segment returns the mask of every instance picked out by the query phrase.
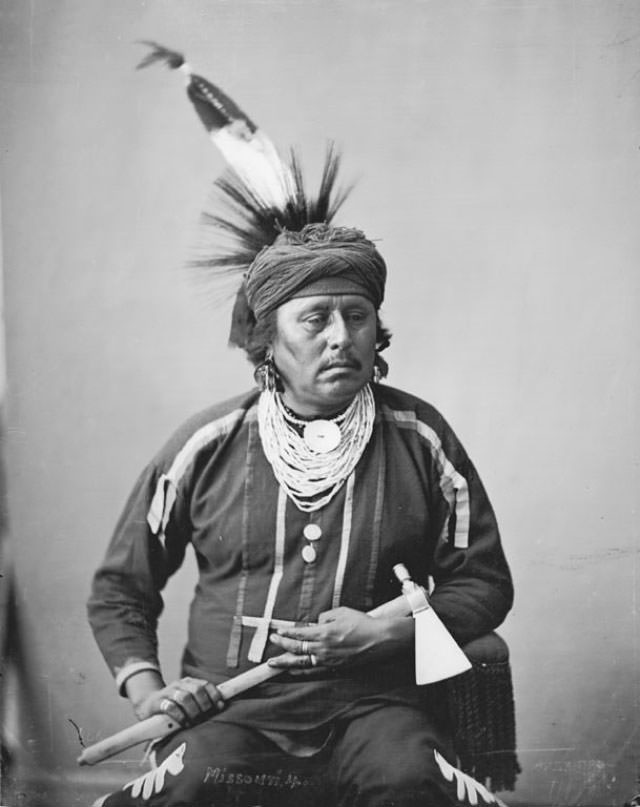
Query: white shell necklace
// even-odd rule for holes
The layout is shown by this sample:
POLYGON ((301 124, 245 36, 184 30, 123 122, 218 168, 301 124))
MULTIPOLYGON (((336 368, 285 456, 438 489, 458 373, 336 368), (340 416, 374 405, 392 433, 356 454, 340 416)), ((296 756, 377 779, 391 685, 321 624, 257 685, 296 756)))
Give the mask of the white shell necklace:
POLYGON ((375 415, 375 404, 370 386, 366 385, 359 392, 346 410, 333 419, 302 420, 287 411, 279 394, 272 390, 262 392, 258 405, 258 421, 262 447, 277 480, 298 508, 304 512, 313 512, 325 506, 334 496, 357 464, 372 434, 375 415), (297 429, 303 428, 302 436, 297 429))

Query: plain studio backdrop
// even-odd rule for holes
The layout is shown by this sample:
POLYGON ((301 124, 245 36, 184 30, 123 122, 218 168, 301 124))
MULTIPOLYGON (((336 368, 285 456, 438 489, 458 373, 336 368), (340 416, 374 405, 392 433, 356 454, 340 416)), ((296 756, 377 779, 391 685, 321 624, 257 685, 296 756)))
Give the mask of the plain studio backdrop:
MULTIPOLYGON (((389 383, 428 399, 445 414, 475 461, 496 509, 517 588, 516 605, 501 630, 512 651, 522 775, 515 793, 504 797, 515 804, 620 805, 636 790, 639 747, 638 529, 638 326, 640 233, 640 5, 629 0, 406 1, 147 0, 4 0, 0 20, 3 245, 8 378, 5 460, 9 479, 9 515, 26 661, 13 679, 3 733, 14 758, 11 805, 78 805, 140 773, 140 748, 89 771, 74 766, 81 747, 132 722, 130 706, 118 696, 85 622, 89 582, 136 474, 182 421, 200 408, 252 387, 251 369, 241 353, 226 347, 231 300, 213 303, 183 267, 198 236, 198 216, 223 165, 185 97, 181 77, 162 68, 133 71, 146 50, 135 41, 150 38, 185 52, 194 69, 223 87, 282 148, 297 144, 314 179, 329 137, 344 152, 344 178, 358 183, 337 221, 358 226, 378 242, 390 269, 384 320, 393 332, 389 383)), ((170 582, 160 651, 169 675, 176 675, 193 579, 190 566, 170 582)))

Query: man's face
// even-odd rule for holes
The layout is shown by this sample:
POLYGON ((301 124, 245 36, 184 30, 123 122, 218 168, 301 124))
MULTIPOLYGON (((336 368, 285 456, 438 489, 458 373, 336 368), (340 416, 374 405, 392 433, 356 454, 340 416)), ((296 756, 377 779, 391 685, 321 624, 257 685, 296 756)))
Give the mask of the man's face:
POLYGON ((296 298, 281 305, 277 310, 276 333, 272 346, 274 361, 284 384, 284 403, 299 414, 305 416, 332 414, 347 406, 360 389, 371 379, 375 356, 377 326, 376 311, 371 301, 361 295, 341 294, 296 298))

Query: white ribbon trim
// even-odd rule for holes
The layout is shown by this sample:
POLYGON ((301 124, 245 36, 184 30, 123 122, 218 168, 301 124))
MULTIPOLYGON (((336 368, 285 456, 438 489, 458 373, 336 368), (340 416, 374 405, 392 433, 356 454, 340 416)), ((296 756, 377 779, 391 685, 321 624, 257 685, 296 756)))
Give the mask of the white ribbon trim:
MULTIPOLYGON (((431 454, 440 471, 440 488, 451 512, 455 512, 456 524, 454 535, 454 547, 459 548, 468 548, 469 544, 470 514, 470 502, 468 485, 466 479, 459 473, 445 453, 440 439, 435 431, 429 426, 416 418, 415 412, 394 410, 386 406, 382 408, 386 417, 411 427, 428 443, 431 454)), ((443 525, 442 538, 448 540, 449 518, 443 525)))
POLYGON ((229 433, 234 426, 243 418, 248 418, 249 410, 237 409, 226 416, 207 424, 196 431, 187 441, 176 455, 169 469, 159 477, 147 516, 147 521, 152 533, 159 536, 161 542, 164 547, 164 533, 177 497, 178 487, 184 475, 199 452, 211 442, 229 433))

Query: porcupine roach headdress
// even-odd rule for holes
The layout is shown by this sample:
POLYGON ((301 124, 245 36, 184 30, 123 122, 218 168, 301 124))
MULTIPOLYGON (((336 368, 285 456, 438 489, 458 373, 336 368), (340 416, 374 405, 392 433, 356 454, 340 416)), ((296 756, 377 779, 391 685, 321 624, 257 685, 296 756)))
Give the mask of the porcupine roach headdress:
POLYGON ((269 137, 248 118, 235 102, 209 81, 193 73, 182 55, 153 42, 146 41, 151 50, 138 65, 138 69, 162 61, 172 69, 181 71, 186 77, 187 93, 212 140, 228 163, 229 168, 215 183, 219 199, 227 210, 226 214, 207 212, 203 213, 203 222, 215 235, 212 248, 207 256, 191 261, 194 266, 212 271, 213 276, 224 274, 238 274, 240 283, 233 309, 229 343, 242 348, 246 347, 252 322, 252 317, 241 279, 261 249, 272 244, 282 230, 299 231, 307 224, 331 221, 349 193, 349 189, 338 191, 335 184, 341 159, 329 144, 317 196, 307 194, 299 160, 293 149, 286 163, 281 157, 269 137))

